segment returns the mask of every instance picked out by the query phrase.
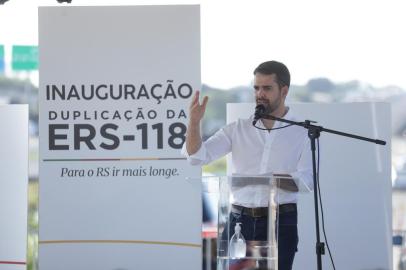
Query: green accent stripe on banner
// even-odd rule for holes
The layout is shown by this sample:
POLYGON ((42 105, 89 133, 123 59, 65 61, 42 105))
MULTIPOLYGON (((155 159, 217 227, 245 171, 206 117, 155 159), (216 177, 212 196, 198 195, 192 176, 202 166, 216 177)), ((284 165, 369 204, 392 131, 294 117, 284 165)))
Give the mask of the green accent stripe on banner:
POLYGON ((200 248, 203 246, 199 244, 186 243, 176 242, 167 242, 155 241, 133 240, 43 240, 45 241, 40 241, 37 243, 42 244, 136 244, 157 245, 178 246, 200 248))

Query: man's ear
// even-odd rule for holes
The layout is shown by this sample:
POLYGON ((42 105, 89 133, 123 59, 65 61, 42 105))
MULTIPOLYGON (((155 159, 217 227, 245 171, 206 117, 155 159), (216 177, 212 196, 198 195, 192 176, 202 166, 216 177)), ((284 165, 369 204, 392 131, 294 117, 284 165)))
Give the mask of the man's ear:
POLYGON ((287 94, 288 94, 289 88, 286 84, 285 87, 284 85, 281 89, 281 92, 283 97, 286 98, 287 94))

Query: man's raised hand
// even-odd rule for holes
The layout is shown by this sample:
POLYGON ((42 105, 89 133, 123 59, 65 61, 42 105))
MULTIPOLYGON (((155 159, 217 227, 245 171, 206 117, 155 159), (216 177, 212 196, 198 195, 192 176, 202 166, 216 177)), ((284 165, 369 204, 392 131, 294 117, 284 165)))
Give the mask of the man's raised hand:
POLYGON ((208 96, 204 96, 204 97, 201 103, 199 101, 200 91, 196 91, 194 95, 191 103, 189 109, 189 119, 191 124, 199 124, 204 115, 206 108, 206 107, 208 100, 208 96))

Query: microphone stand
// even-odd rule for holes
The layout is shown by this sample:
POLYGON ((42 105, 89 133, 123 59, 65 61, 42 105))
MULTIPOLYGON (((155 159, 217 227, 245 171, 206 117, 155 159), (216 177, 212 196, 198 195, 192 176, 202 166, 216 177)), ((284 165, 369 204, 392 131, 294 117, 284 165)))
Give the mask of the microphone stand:
POLYGON ((315 214, 316 234, 316 239, 317 269, 322 270, 322 262, 321 255, 325 255, 325 243, 320 241, 319 219, 318 200, 318 188, 317 181, 316 160, 315 156, 316 144, 316 139, 320 138, 320 133, 324 131, 330 133, 355 139, 362 140, 375 143, 380 145, 384 145, 387 143, 385 141, 374 139, 369 138, 324 128, 321 126, 313 125, 314 121, 306 120, 303 122, 299 122, 288 120, 270 115, 259 113, 260 118, 264 118, 285 123, 292 125, 300 126, 308 130, 308 136, 311 142, 312 160, 313 167, 314 203, 315 214))

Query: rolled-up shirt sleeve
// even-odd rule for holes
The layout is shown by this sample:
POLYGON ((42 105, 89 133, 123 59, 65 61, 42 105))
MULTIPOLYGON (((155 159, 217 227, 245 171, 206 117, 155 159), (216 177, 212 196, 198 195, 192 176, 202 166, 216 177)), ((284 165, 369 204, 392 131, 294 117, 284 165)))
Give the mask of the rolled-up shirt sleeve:
POLYGON ((191 155, 187 152, 186 146, 186 142, 185 141, 181 150, 181 154, 186 157, 188 162, 192 165, 203 165, 205 164, 206 156, 206 148, 204 147, 204 143, 203 143, 197 152, 191 155))
POLYGON ((312 162, 312 158, 310 144, 310 140, 306 140, 306 141, 303 145, 302 153, 301 153, 299 161, 297 165, 297 171, 293 172, 290 173, 293 178, 298 185, 299 183, 299 193, 301 189, 302 191, 313 190, 313 177, 312 162))
POLYGON ((201 144, 201 146, 197 152, 191 155, 187 151, 185 142, 181 150, 181 154, 187 158, 188 162, 192 165, 204 165, 209 163, 227 154, 231 151, 232 143, 232 139, 233 129, 236 124, 231 124, 224 127, 218 131, 212 136, 201 144))

